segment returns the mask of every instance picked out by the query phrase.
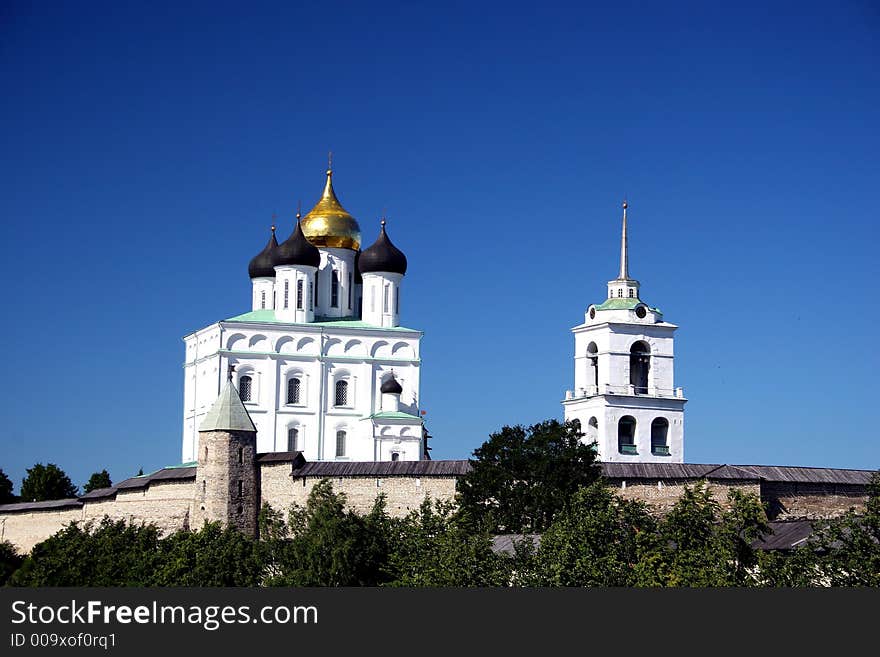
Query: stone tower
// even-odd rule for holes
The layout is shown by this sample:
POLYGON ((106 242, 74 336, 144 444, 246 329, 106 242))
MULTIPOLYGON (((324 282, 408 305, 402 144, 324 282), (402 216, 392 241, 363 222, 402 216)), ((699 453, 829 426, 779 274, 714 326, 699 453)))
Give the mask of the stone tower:
POLYGON ((256 536, 259 492, 258 470, 256 460, 256 429, 234 386, 230 368, 226 384, 201 424, 199 430, 194 508, 192 528, 196 530, 201 528, 205 522, 219 521, 225 526, 235 527, 244 533, 252 536, 256 536))

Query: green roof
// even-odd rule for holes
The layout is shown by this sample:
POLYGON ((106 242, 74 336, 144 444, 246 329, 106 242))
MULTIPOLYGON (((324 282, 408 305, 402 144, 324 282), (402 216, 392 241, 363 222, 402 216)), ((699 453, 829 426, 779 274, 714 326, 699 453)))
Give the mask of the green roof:
POLYGON ((199 427, 199 431, 226 431, 231 430, 256 432, 256 428, 241 400, 238 391, 230 379, 203 419, 199 427))
POLYGON ((341 318, 316 317, 314 322, 308 323, 299 323, 280 320, 276 318, 275 311, 270 309, 260 309, 229 318, 223 321, 236 322, 273 323, 291 325, 366 329, 396 331, 421 332, 414 329, 403 327, 379 327, 351 317, 341 318))
POLYGON ((403 412, 396 411, 394 412, 380 412, 367 416, 372 419, 396 419, 417 420, 421 421, 421 417, 403 412))
MULTIPOLYGON (((644 302, 637 298, 622 298, 617 297, 607 299, 601 304, 595 306, 596 310, 632 310, 644 302)), ((662 314, 658 308, 648 308, 652 311, 662 314)))

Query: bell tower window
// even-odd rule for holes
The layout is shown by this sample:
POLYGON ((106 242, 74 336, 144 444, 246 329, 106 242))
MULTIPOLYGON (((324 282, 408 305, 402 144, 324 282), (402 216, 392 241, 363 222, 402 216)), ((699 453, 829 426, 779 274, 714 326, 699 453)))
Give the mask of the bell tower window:
POLYGON ((637 454, 635 442, 636 420, 631 416, 623 416, 618 423, 618 451, 622 454, 637 454))
POLYGON ((643 341, 638 341, 632 345, 630 352, 630 384, 633 386, 635 394, 648 394, 648 380, 650 365, 650 347, 643 341))

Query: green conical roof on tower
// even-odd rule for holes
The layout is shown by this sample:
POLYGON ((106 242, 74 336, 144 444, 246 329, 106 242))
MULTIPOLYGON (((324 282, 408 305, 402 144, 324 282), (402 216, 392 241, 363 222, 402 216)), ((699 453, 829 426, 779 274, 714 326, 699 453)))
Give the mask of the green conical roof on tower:
POLYGON ((217 399, 207 413, 199 428, 199 432, 210 431, 247 431, 256 432, 256 428, 247 411, 232 380, 232 370, 230 369, 226 384, 217 399))

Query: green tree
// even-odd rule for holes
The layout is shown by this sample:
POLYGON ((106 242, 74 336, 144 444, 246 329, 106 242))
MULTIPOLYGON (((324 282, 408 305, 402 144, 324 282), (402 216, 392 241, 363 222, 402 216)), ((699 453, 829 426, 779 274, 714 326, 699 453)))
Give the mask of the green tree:
POLYGON ((20 493, 21 500, 26 502, 62 499, 76 497, 78 493, 77 487, 73 484, 68 476, 57 465, 50 463, 44 466, 38 462, 31 468, 26 470, 26 476, 22 482, 20 493))
POLYGON ((490 534, 483 532, 473 532, 455 517, 454 504, 426 499, 418 510, 408 515, 400 525, 389 559, 389 565, 394 576, 393 585, 417 587, 464 586, 504 586, 511 582, 510 560, 492 551, 490 534))
POLYGON ((264 569, 259 547, 256 540, 231 527, 223 528, 219 522, 207 523, 198 531, 181 530, 166 537, 160 543, 160 555, 152 584, 158 586, 191 587, 206 587, 257 586, 262 583, 264 569))
POLYGON ((0 504, 6 504, 15 502, 17 498, 13 493, 13 483, 5 473, 0 468, 0 504))
POLYGON ((88 523, 82 526, 73 522, 56 534, 35 546, 20 568, 15 572, 10 580, 11 585, 39 587, 60 586, 147 586, 152 584, 159 556, 158 530, 153 525, 131 525, 122 520, 113 521, 105 516, 98 524, 88 523))
POLYGON ((603 483, 598 482, 576 492, 570 506, 557 516, 550 528, 543 534, 537 554, 534 581, 523 583, 550 586, 632 586, 635 582, 635 569, 640 557, 640 544, 644 536, 652 536, 656 530, 656 522, 643 503, 622 499, 613 494, 603 483))
POLYGON ((24 556, 19 555, 14 545, 7 541, 0 541, 0 586, 4 586, 15 571, 20 567, 24 560, 24 556))
POLYGON ((93 473, 87 483, 82 487, 85 494, 95 490, 112 486, 112 482, 109 474, 105 468, 103 471, 93 473))
POLYGON ((730 510, 723 511, 703 482, 693 487, 685 487, 684 492, 671 511, 660 521, 657 534, 643 541, 641 556, 635 572, 635 584, 642 586, 703 587, 745 586, 757 584, 755 569, 758 558, 752 546, 753 542, 767 530, 766 517, 760 500, 752 494, 743 494, 734 490, 729 493, 730 510))
POLYGON ((265 509, 261 516, 261 530, 266 533, 263 548, 270 576, 266 582, 271 585, 294 586, 376 586, 387 581, 389 542, 394 532, 394 522, 387 516, 383 495, 378 498, 371 512, 366 517, 345 509, 346 495, 334 491, 329 481, 323 480, 314 486, 304 507, 293 505, 286 528, 280 524, 278 514, 265 509))
POLYGON ((592 446, 583 444, 579 423, 575 420, 561 423, 556 420, 548 420, 526 428, 522 426, 504 427, 475 450, 471 471, 459 480, 457 500, 464 520, 475 530, 486 528, 495 533, 541 532, 550 526, 556 514, 561 511, 578 488, 588 486, 599 478, 600 472, 595 460, 596 454, 592 446))
POLYGON ((816 550, 822 555, 819 560, 820 582, 834 586, 861 587, 880 587, 880 471, 873 476, 868 488, 868 497, 864 514, 851 509, 841 517, 829 521, 817 531, 816 550))

